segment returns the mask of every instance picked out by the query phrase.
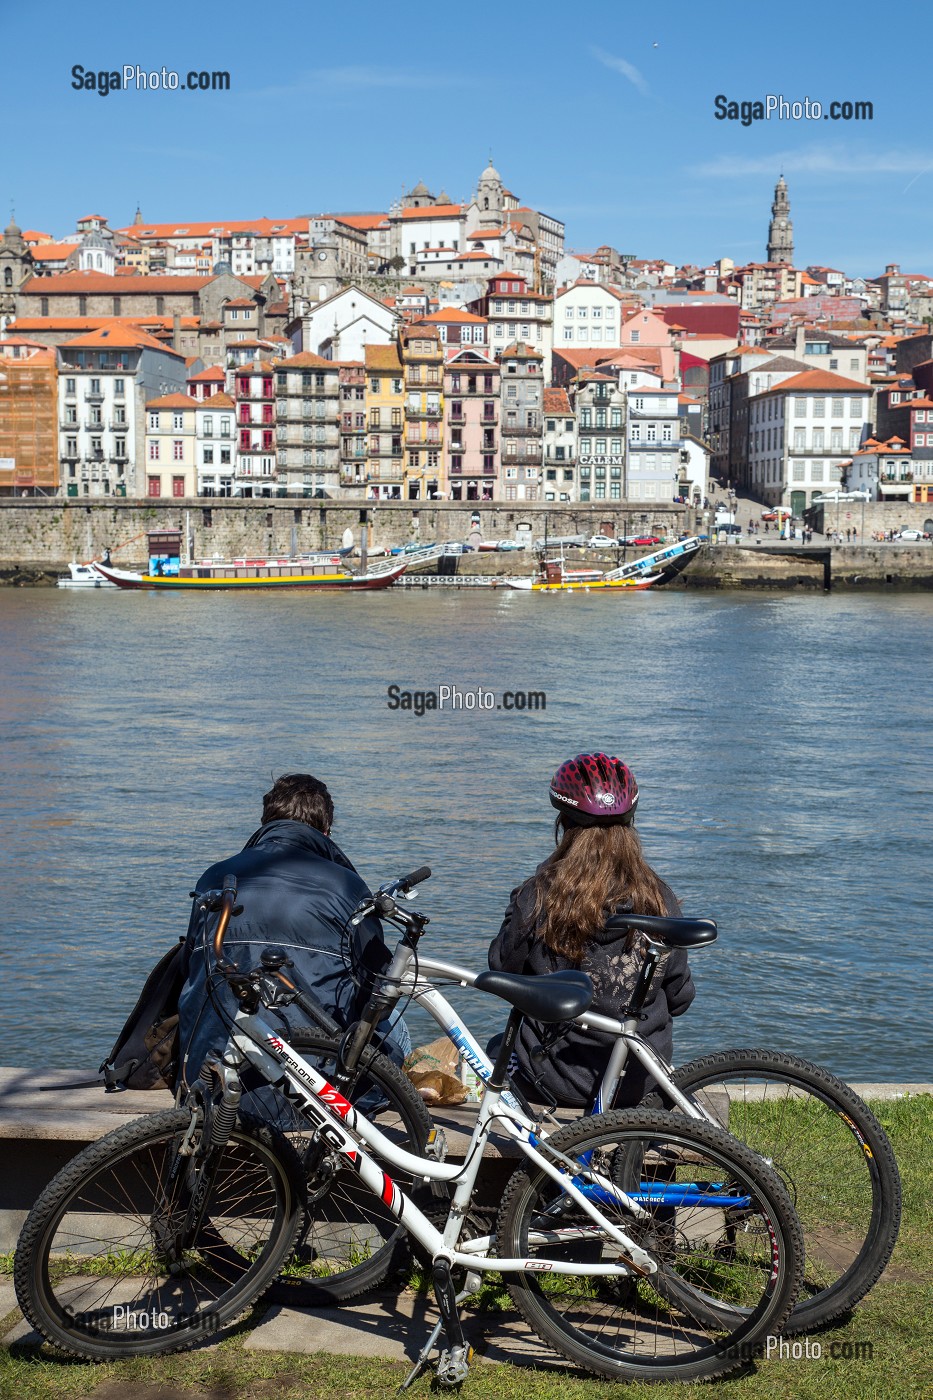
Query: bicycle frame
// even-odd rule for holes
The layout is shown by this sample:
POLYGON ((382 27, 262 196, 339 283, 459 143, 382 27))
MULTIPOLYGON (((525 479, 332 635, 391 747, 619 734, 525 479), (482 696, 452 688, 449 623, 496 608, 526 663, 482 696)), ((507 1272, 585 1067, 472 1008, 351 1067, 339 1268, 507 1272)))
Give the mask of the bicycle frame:
MULTIPOLYGON (((632 1016, 622 1022, 588 1010, 573 1022, 582 1029, 596 1031, 615 1038, 591 1112, 600 1113, 611 1106, 629 1055, 633 1054, 656 1082, 687 1116, 718 1126, 714 1116, 692 1101, 673 1083, 671 1067, 638 1035, 638 1019, 632 1016)), ((492 1063, 458 1014, 435 985, 421 983, 420 974, 427 973, 453 981, 464 987, 473 986, 479 974, 461 966, 418 953, 417 977, 411 967, 407 966, 396 989, 392 984, 383 987, 383 994, 396 1000, 408 996, 429 1014, 458 1050, 461 1057, 485 1084, 492 1070, 492 1063)), ((515 1117, 529 1123, 512 1096, 506 1092, 503 1097, 515 1117)))
MULTIPOLYGON (((237 1073, 247 1062, 259 1070, 262 1077, 314 1123, 321 1138, 342 1156, 364 1184, 438 1261, 475 1270, 505 1272, 542 1271, 579 1276, 623 1277, 657 1272, 657 1263, 622 1230, 605 1218, 592 1200, 593 1190, 582 1190, 571 1176, 539 1152, 536 1145, 547 1146, 523 1114, 520 1122, 510 1107, 503 1107, 503 1094, 487 1086, 463 1165, 447 1164, 411 1154, 393 1143, 259 1017, 240 1009, 236 1014, 222 1059, 224 1069, 237 1073), (630 1262, 590 1264, 488 1256, 489 1238, 471 1241, 462 1251, 456 1248, 479 1170, 486 1141, 495 1120, 518 1145, 521 1152, 570 1196, 593 1221, 593 1226, 578 1225, 534 1235, 534 1243, 586 1238, 598 1230, 614 1241, 630 1262), (389 1164, 420 1179, 457 1183, 444 1231, 439 1231, 408 1196, 365 1151, 360 1142, 378 1152, 389 1164)), ((636 1198, 597 1173, 588 1173, 605 1199, 629 1209, 636 1218, 648 1215, 636 1198)), ((565 1167, 578 1174, 581 1165, 552 1152, 565 1167)), ((644 1198, 653 1202, 650 1187, 644 1198)))

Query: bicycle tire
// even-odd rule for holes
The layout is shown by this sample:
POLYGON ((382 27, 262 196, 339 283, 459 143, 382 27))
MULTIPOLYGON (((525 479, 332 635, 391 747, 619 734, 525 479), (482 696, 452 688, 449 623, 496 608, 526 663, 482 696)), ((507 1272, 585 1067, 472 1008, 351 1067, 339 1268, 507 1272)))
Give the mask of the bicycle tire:
MULTIPOLYGON (((803 1289, 785 1331, 791 1333, 809 1331, 848 1313, 874 1286, 890 1259, 898 1234, 901 1210, 901 1184, 895 1156, 884 1129, 861 1098, 842 1081, 818 1065, 791 1054, 771 1050, 734 1049, 703 1056, 680 1067, 672 1074, 674 1085, 690 1096, 727 1089, 730 1080, 728 1130, 774 1165, 794 1201, 804 1231, 807 1258, 803 1289), (755 1080, 775 1083, 775 1096, 751 1099, 739 1086, 755 1080)), ((645 1107, 674 1107, 661 1090, 647 1097, 645 1107)), ((702 1101, 716 1112, 715 1097, 702 1101)))
POLYGON ((82 1151, 58 1173, 38 1198, 23 1227, 15 1254, 14 1281, 19 1306, 38 1332, 63 1352, 96 1361, 185 1350, 239 1318, 271 1283, 292 1246, 302 1219, 304 1180, 290 1145, 267 1125, 244 1120, 230 1133, 208 1194, 207 1211, 197 1235, 181 1256, 168 1263, 157 1235, 170 1236, 191 1199, 189 1183, 171 1169, 194 1158, 178 1159, 177 1150, 192 1121, 186 1109, 173 1109, 128 1123, 82 1151), (263 1211, 270 1216, 267 1239, 259 1239, 263 1211))
POLYGON ((507 1187, 496 1226, 499 1256, 533 1259, 532 1271, 502 1275, 516 1307, 539 1337, 576 1365, 605 1378, 620 1381, 687 1381, 724 1376, 763 1352, 765 1336, 778 1334, 792 1307, 803 1269, 803 1241, 793 1206, 778 1176, 755 1154, 720 1129, 678 1115, 636 1110, 610 1112, 566 1125, 546 1142, 579 1164, 576 1174, 582 1180, 592 1168, 611 1180, 616 1153, 632 1160, 664 1162, 660 1180, 666 1191, 703 1181, 702 1204, 687 1201, 675 1207, 644 1198, 648 1219, 639 1221, 620 1205, 599 1204, 607 1219, 616 1221, 660 1263, 657 1274, 618 1281, 547 1272, 549 1260, 581 1263, 622 1256, 621 1247, 592 1233, 591 1221, 544 1171, 531 1165, 517 1169, 507 1187), (741 1259, 720 1261, 713 1240, 725 1230, 730 1212, 743 1215, 741 1259), (571 1241, 535 1240, 534 1236, 567 1224, 572 1238, 576 1219, 579 1235, 571 1241), (711 1290, 718 1285, 725 1296, 717 1302, 711 1290), (749 1306, 735 1307, 736 1296, 749 1306))
MULTIPOLYGON (((325 1159, 328 1170, 335 1172, 328 1187, 309 1178, 307 1214, 300 1231, 297 1251, 268 1293, 271 1301, 297 1307, 331 1306, 351 1300, 375 1288, 410 1264, 410 1241, 406 1229, 366 1187, 333 1150, 325 1159), (353 1263, 354 1255, 371 1249, 369 1256, 353 1263)), ((417 1155, 424 1155, 434 1125, 423 1100, 402 1070, 381 1053, 368 1049, 363 1055, 364 1076, 349 1096, 394 1143, 417 1155), (387 1102, 372 1112, 364 1099, 377 1093, 387 1102)), ((291 1030, 288 1043, 317 1066, 324 1077, 332 1081, 341 1042, 304 1027, 291 1030)), ((415 1200, 429 1190, 393 1168, 392 1176, 415 1200)), ((297 1130, 303 1135, 298 1157, 307 1159, 314 1133, 309 1125, 297 1130)))

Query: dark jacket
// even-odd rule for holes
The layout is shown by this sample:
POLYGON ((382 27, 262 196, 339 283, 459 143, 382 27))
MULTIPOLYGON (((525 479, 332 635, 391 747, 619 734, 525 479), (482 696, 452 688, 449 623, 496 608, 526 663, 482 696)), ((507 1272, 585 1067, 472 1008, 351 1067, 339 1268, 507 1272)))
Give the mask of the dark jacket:
MULTIPOLYGON (((642 962, 640 939, 628 949, 629 934, 602 930, 596 934, 578 965, 551 951, 534 927, 534 878, 514 890, 499 933, 490 946, 488 960, 491 969, 526 974, 542 974, 577 966, 592 977, 595 993, 592 1010, 620 1020, 631 996, 642 962)), ((565 1026, 543 1026, 524 1020, 514 1049, 519 1069, 518 1086, 539 1102, 547 1101, 547 1094, 534 1094, 536 1082, 562 1106, 591 1108, 613 1042, 610 1037, 565 1026)), ((639 1032, 663 1058, 669 1060, 672 1053, 671 1017, 684 1013, 696 995, 685 951, 672 950, 660 959, 639 1032)), ((630 1055, 615 1105, 631 1107, 640 1101, 648 1087, 642 1066, 630 1055)), ((676 918, 682 911, 670 888, 661 883, 668 915, 676 918)), ((619 913, 632 907, 621 905, 619 913)))
MULTIPOLYGON (((368 894, 367 886, 335 842, 316 829, 298 821, 278 820, 264 824, 237 855, 210 866, 198 882, 197 890, 221 889, 226 872, 237 876, 237 903, 243 906, 242 913, 231 918, 224 944, 225 955, 245 969, 255 966, 264 947, 271 944, 284 946, 295 965, 288 973, 303 990, 311 991, 342 1027, 357 1019, 369 991, 355 986, 340 954, 343 929, 357 904, 368 894)), ((194 904, 184 950, 185 985, 179 1003, 183 1079, 189 1084, 196 1078, 206 1052, 222 1049, 227 1037, 227 1027, 207 996, 204 958, 205 932, 209 949, 217 915, 200 913, 194 904)), ((380 971, 389 961, 379 921, 370 916, 354 932, 358 953, 371 971, 380 971)), ((231 1017, 237 1003, 222 982, 213 993, 231 1017)))

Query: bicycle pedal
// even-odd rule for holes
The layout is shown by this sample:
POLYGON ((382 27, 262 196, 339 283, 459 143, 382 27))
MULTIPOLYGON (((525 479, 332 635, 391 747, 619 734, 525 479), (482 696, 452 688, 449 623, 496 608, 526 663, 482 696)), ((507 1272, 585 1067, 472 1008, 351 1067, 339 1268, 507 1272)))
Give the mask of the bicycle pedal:
POLYGON ((474 1353, 472 1346, 455 1347, 441 1351, 436 1372, 436 1378, 439 1385, 445 1387, 453 1387, 462 1383, 467 1377, 474 1353))

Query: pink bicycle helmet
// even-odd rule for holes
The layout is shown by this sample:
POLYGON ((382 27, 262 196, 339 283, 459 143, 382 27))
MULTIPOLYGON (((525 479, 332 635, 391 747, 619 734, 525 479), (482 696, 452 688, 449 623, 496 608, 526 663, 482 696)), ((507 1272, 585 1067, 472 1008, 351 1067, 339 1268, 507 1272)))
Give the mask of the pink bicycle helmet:
POLYGON ((624 763, 603 753, 580 754, 561 765, 551 781, 549 797, 551 803, 572 824, 584 826, 632 823, 638 799, 638 787, 633 774, 624 763))

